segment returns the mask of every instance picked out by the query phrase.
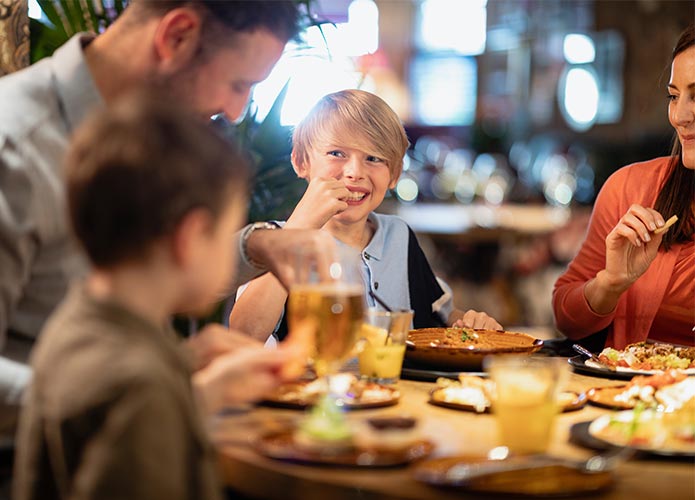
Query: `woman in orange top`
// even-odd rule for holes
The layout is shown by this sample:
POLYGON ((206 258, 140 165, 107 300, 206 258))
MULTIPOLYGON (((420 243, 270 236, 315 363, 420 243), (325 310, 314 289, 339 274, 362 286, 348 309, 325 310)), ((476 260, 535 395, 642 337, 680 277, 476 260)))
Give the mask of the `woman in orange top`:
POLYGON ((695 346, 695 29, 691 24, 681 35, 673 51, 671 73, 668 88, 668 118, 676 133, 671 156, 630 165, 615 172, 606 182, 597 198, 586 238, 579 252, 563 275, 556 282, 553 294, 553 307, 557 328, 571 339, 584 339, 598 332, 607 331, 605 345, 621 349, 628 344, 648 339, 695 346), (677 222, 663 233, 659 231, 673 214, 678 217, 677 222))

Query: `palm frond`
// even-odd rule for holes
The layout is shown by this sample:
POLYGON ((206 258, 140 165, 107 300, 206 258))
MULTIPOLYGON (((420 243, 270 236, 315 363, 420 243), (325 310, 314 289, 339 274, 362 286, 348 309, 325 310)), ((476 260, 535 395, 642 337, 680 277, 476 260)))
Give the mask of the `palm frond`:
POLYGON ((56 3, 52 0, 38 0, 39 5, 48 20, 59 35, 66 41, 73 34, 67 25, 67 21, 62 13, 62 9, 59 11, 56 7, 56 3))

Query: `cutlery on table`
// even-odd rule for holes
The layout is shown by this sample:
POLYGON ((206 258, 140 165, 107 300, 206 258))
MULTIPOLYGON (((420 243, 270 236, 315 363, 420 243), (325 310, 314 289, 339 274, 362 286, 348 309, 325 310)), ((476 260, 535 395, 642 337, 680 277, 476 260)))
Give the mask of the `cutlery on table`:
POLYGON ((611 371, 616 371, 615 367, 609 365, 601 361, 596 355, 580 345, 575 343, 572 347, 577 352, 587 357, 592 361, 601 367, 611 371))
POLYGON ((503 453, 501 459, 493 458, 500 449, 504 451, 505 447, 497 447, 488 454, 489 460, 478 462, 463 462, 455 465, 446 472, 447 479, 454 483, 463 483, 483 476, 511 471, 526 470, 554 466, 561 466, 579 471, 588 474, 602 473, 611 471, 634 455, 636 450, 630 447, 616 447, 605 453, 592 456, 582 461, 569 459, 543 454, 513 457, 509 457, 503 453))

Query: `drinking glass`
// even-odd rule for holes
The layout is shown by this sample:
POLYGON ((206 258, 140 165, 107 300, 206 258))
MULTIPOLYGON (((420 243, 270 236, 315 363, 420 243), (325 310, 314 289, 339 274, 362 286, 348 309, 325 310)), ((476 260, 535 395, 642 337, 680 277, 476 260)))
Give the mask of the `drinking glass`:
POLYGON ((566 371, 566 364, 557 358, 510 355, 485 357, 484 366, 495 386, 495 393, 492 398, 492 412, 496 420, 501 444, 508 447, 511 452, 523 454, 545 452, 550 442, 553 430, 555 417, 558 412, 557 396, 566 371))
POLYGON ((414 311, 407 310, 387 312, 369 308, 366 312, 360 334, 360 343, 358 357, 360 375, 380 384, 394 384, 399 380, 405 352, 407 336, 410 329, 414 311))
POLYGON ((309 347, 310 361, 318 377, 326 379, 326 387, 328 377, 338 371, 353 349, 362 323, 364 307, 364 288, 361 278, 359 253, 348 248, 338 248, 330 265, 328 275, 323 275, 316 270, 314 263, 301 254, 296 256, 296 284, 290 288, 287 308, 289 336, 309 347))

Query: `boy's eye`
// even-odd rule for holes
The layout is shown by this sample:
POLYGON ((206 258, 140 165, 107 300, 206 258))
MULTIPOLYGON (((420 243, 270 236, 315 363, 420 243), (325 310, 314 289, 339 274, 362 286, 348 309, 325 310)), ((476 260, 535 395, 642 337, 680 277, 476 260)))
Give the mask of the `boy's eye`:
POLYGON ((327 154, 330 156, 341 158, 345 157, 345 155, 342 151, 336 150, 332 150, 334 151, 329 151, 327 154))
POLYGON ((380 158, 373 156, 369 156, 366 158, 368 162, 376 163, 380 163, 384 162, 384 160, 380 158))

